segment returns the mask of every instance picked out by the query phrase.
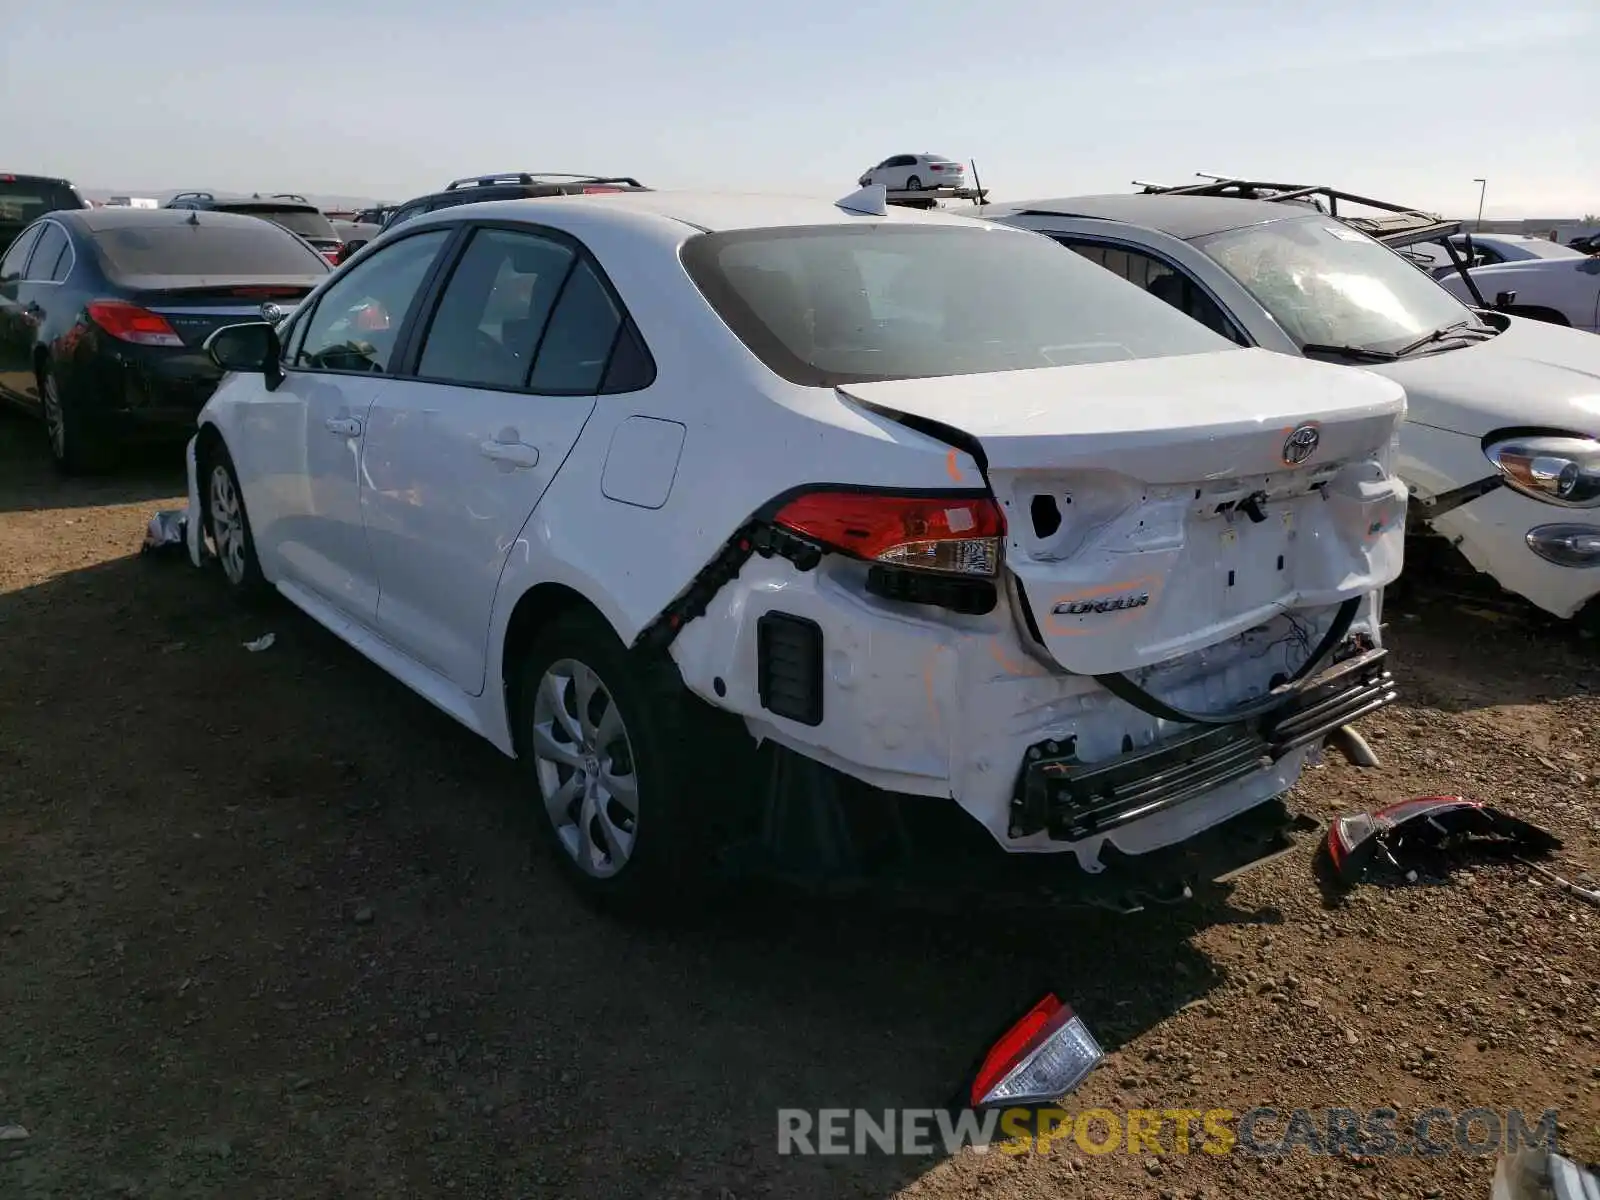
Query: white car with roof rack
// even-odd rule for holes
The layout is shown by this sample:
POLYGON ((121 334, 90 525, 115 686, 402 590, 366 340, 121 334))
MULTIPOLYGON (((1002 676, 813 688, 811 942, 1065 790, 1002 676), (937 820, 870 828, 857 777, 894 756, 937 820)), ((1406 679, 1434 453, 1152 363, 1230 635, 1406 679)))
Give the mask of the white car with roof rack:
POLYGON ((1040 232, 1161 298, 1239 344, 1349 364, 1403 384, 1409 405, 1396 463, 1412 494, 1413 562, 1448 573, 1463 567, 1470 582, 1483 575, 1557 618, 1600 619, 1600 338, 1520 315, 1522 296, 1496 295, 1492 281, 1517 264, 1458 271, 1447 290, 1403 255, 1420 245, 1437 246, 1461 267, 1460 222, 1326 187, 1213 176, 1209 183, 1173 188, 1141 183, 1142 193, 1021 201, 985 207, 982 217, 1008 226, 1040 232))
POLYGON ((1406 498, 1389 462, 1404 392, 1380 377, 1237 347, 1041 238, 956 216, 892 210, 876 187, 838 201, 637 191, 454 207, 387 230, 277 329, 254 323, 216 333, 210 347, 232 374, 204 410, 189 454, 194 562, 213 549, 229 584, 245 594, 275 589, 428 700, 526 765, 530 807, 572 881, 595 899, 649 909, 716 869, 820 873, 833 879, 932 879, 943 895, 1043 884, 1066 897, 1133 907, 1282 850, 1289 817, 1281 799, 1328 736, 1395 696, 1380 640, 1380 592, 1400 571, 1406 498))

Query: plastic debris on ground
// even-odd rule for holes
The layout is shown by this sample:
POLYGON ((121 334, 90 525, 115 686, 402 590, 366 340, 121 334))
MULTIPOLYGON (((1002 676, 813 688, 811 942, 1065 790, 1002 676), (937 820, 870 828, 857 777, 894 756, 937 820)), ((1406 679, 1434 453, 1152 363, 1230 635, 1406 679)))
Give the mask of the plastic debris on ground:
POLYGON ((1562 848, 1562 841, 1549 831, 1492 806, 1458 796, 1414 797, 1371 812, 1341 817, 1332 823, 1322 850, 1323 860, 1338 884, 1354 886, 1376 860, 1403 873, 1414 882, 1417 872, 1409 866, 1420 856, 1443 851, 1447 844, 1473 844, 1482 850, 1523 860, 1547 855, 1562 848))
POLYGON ((1493 1180, 1490 1200, 1600 1200, 1600 1165, 1581 1166, 1572 1160, 1545 1149, 1518 1151, 1499 1160, 1493 1180))
POLYGON ((187 526, 187 510, 161 510, 150 519, 140 550, 141 554, 166 554, 173 555, 186 552, 187 526))
POLYGON ((251 652, 260 652, 270 649, 275 642, 275 634, 270 632, 258 638, 243 644, 245 649, 251 652))

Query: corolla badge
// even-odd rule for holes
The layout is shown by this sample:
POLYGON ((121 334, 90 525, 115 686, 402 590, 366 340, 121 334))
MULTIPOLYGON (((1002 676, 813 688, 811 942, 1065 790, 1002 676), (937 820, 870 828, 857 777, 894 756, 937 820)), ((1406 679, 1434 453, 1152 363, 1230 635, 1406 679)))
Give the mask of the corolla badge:
POLYGON ((1291 431, 1283 444, 1282 459, 1285 464, 1295 466, 1305 463, 1314 453, 1320 442, 1320 433, 1316 425, 1304 424, 1291 431))
POLYGON ((1083 615, 1093 613, 1105 613, 1139 608, 1148 605, 1150 597, 1148 592, 1139 592, 1091 600, 1087 599, 1061 602, 1054 605, 1051 613, 1060 616, 1083 615))

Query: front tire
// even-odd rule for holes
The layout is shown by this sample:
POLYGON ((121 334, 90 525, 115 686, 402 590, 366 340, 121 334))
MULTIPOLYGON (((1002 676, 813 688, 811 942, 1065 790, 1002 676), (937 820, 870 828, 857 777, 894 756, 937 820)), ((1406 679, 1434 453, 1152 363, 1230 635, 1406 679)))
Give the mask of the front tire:
POLYGON ((907 178, 905 186, 907 191, 918 191, 922 190, 922 182, 919 176, 914 174, 907 178))
POLYGON ((517 675, 516 745, 532 787, 533 819, 565 878, 587 902, 621 916, 637 917, 674 911, 702 895, 708 877, 702 764, 714 756, 705 744, 707 723, 695 720, 703 705, 687 692, 669 659, 626 648, 598 614, 574 611, 558 617, 534 639, 517 675))
POLYGON ((52 459, 58 471, 67 476, 92 474, 104 471, 112 465, 114 456, 101 431, 94 429, 84 413, 71 397, 64 394, 56 375, 47 362, 38 367, 36 378, 52 459))
POLYGON ((235 469, 225 446, 217 441, 198 456, 201 475, 200 492, 204 513, 204 530, 210 537, 225 580, 236 595, 248 602, 258 601, 268 590, 256 553, 246 507, 235 469))

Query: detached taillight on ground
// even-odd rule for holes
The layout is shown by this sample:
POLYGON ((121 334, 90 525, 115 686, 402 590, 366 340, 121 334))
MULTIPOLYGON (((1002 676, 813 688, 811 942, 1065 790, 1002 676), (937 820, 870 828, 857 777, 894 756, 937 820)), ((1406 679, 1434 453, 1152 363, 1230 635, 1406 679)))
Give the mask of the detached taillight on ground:
POLYGON ((895 567, 924 570, 962 576, 992 578, 998 573, 1006 521, 993 498, 972 492, 934 496, 907 496, 848 491, 820 491, 805 494, 785 504, 773 520, 776 525, 858 558, 895 567))
POLYGON ((1053 994, 1047 995, 992 1047, 973 1081, 968 1101, 971 1108, 1023 1107, 1056 1103, 1074 1090, 1103 1058, 1105 1053, 1079 1017, 1053 994))
POLYGON ((181 347, 184 343, 164 318, 158 314, 128 302, 117 300, 99 300, 88 303, 87 312, 91 320, 105 332, 122 341, 148 346, 181 347))

